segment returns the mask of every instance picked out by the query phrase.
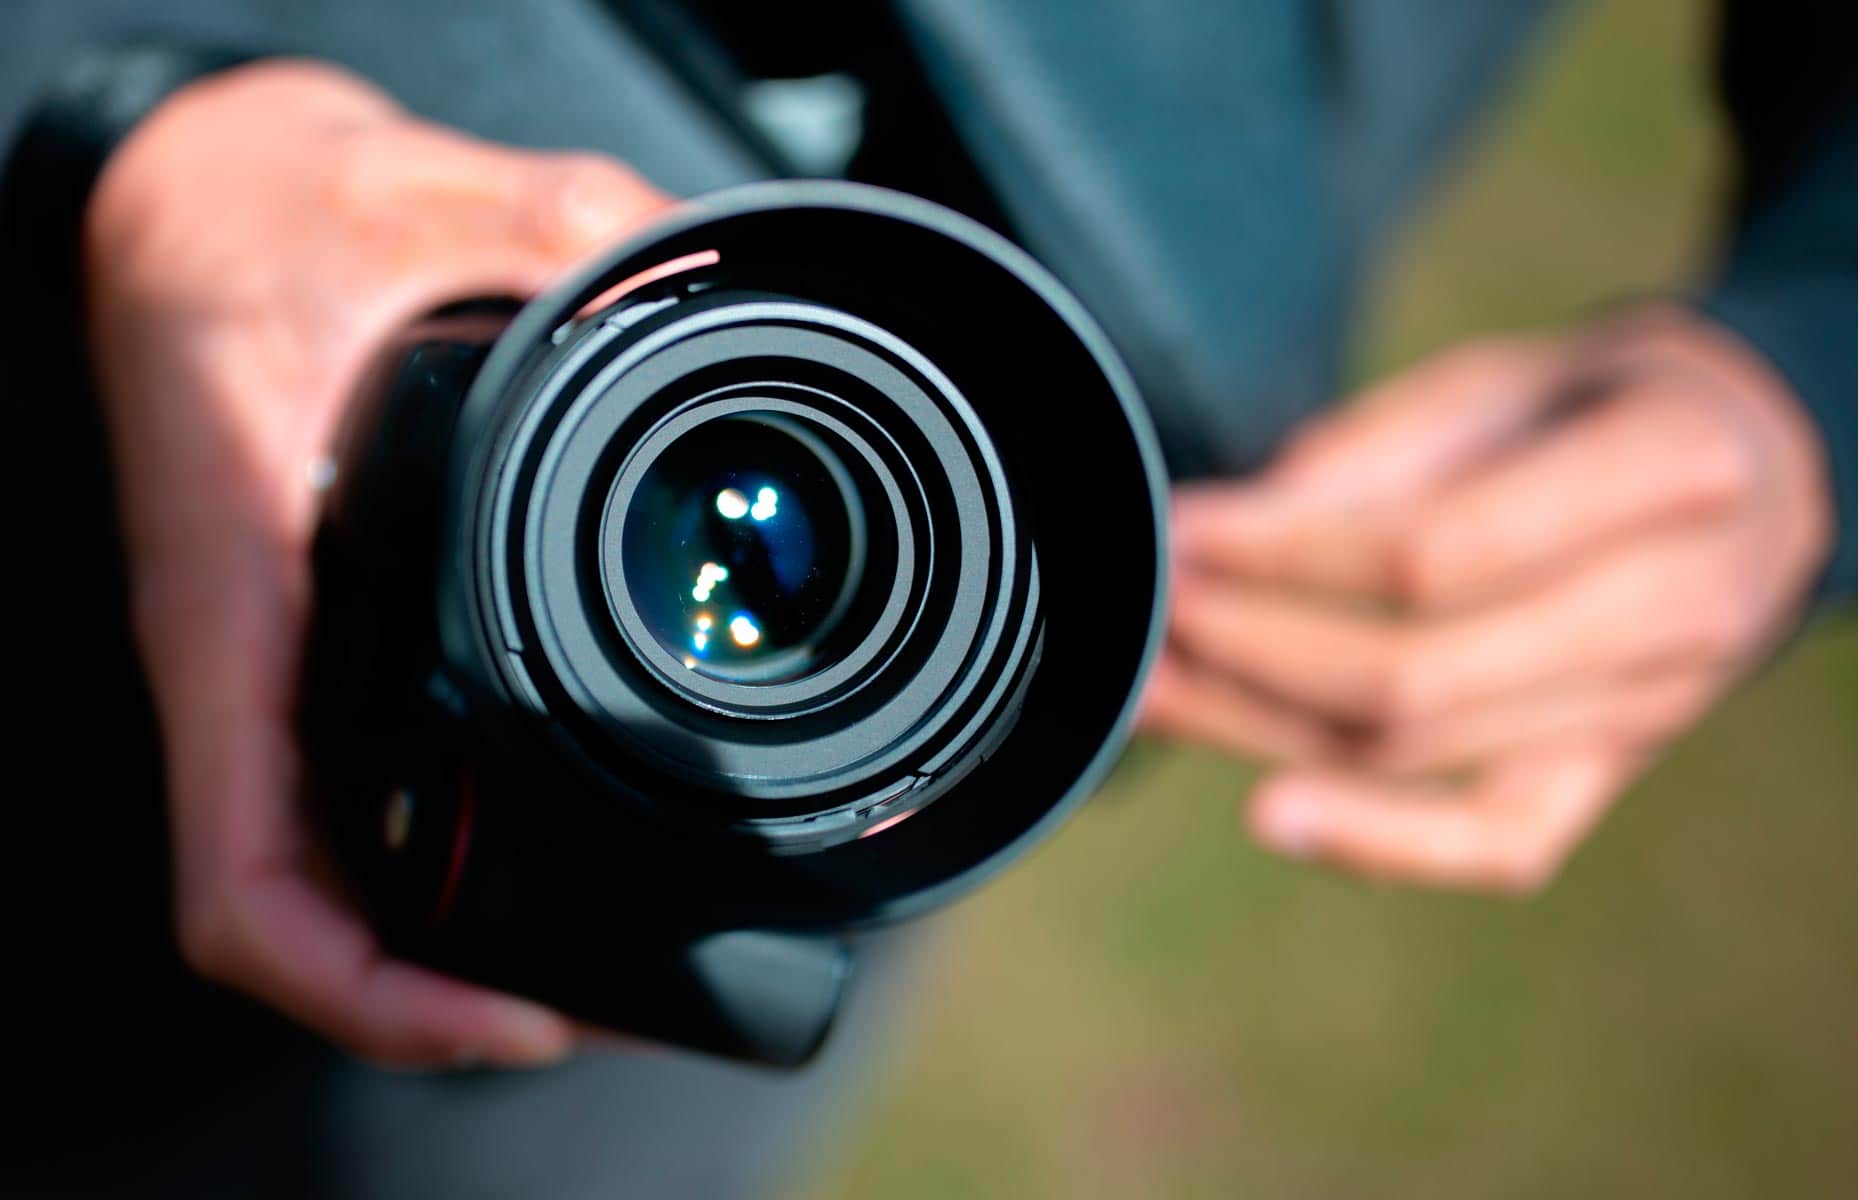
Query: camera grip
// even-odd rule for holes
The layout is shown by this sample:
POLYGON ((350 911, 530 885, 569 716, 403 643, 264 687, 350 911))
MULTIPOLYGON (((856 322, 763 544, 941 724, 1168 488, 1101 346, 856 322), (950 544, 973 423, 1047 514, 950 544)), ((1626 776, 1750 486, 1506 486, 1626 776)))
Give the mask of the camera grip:
MULTIPOLYGON (((801 1067, 815 1055, 826 1039, 853 969, 846 943, 828 935, 782 930, 719 930, 682 920, 661 899, 583 858, 589 841, 562 827, 519 819, 525 799, 516 789, 483 785, 471 769, 452 767, 401 774, 413 782, 386 793, 376 821, 356 810, 357 825, 340 838, 351 854, 366 844, 365 860, 347 863, 378 930, 394 952, 442 971, 535 998, 589 1023, 651 1041, 775 1067, 801 1067)), ((438 752, 428 762, 451 758, 438 752)))

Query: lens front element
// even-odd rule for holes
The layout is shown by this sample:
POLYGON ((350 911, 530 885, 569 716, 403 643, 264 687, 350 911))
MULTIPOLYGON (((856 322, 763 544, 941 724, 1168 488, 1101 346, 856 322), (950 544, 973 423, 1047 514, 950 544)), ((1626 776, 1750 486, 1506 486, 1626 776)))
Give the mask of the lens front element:
POLYGON ((857 488, 824 430, 785 414, 747 412, 700 423, 669 445, 643 476, 624 520, 621 560, 627 588, 653 638, 687 668, 714 679, 739 683, 772 683, 803 677, 820 664, 821 648, 841 621, 860 584, 865 562, 866 524, 857 488))

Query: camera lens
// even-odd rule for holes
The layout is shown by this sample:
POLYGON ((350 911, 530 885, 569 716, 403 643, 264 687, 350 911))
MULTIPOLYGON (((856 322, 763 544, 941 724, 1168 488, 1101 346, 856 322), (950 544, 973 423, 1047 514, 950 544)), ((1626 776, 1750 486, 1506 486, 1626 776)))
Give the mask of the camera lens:
MULTIPOLYGON (((1009 824, 1009 796, 1036 803, 1046 765, 999 755, 1035 742, 1075 778, 1121 716, 1154 625, 1156 534, 1151 465, 1113 356, 1061 290, 1008 245, 942 211, 852 188, 845 203, 782 202, 690 215, 688 226, 623 254, 549 305, 527 310, 493 348, 461 411, 451 537, 469 556, 444 583, 445 643, 471 655, 487 691, 562 748, 615 812, 691 834, 745 871, 790 855, 828 854, 863 862, 862 838, 886 830, 869 881, 897 870, 899 845, 923 846, 922 872, 934 874, 938 840, 887 831, 947 794, 988 798, 959 810, 1009 824), (1089 464, 1090 520, 1076 518, 1078 464, 1089 464), (931 289, 896 287, 897 279, 936 279, 931 289), (1128 578, 1101 565, 1129 555, 1128 578), (1086 605, 1047 603, 1056 595, 1091 597, 1086 605)), ((823 902, 849 885, 836 875, 808 881, 823 902)))
POLYGON ((689 670, 730 683, 775 683, 801 678, 828 664, 824 649, 851 606, 865 571, 866 521, 856 485, 824 429, 784 413, 745 412, 705 421, 671 442, 644 473, 626 511, 620 548, 624 583, 649 633, 689 670))
POLYGON ((924 201, 851 184, 779 181, 694 202, 514 315, 495 303, 449 309, 398 337, 351 406, 314 546, 316 595, 299 707, 308 790, 345 876, 392 951, 457 976, 533 997, 586 1020, 713 1053, 792 1065, 814 1050, 842 983, 844 959, 821 935, 909 917, 972 887, 1046 835, 1109 768, 1162 635, 1165 473, 1127 369, 1063 285, 995 233, 924 201))

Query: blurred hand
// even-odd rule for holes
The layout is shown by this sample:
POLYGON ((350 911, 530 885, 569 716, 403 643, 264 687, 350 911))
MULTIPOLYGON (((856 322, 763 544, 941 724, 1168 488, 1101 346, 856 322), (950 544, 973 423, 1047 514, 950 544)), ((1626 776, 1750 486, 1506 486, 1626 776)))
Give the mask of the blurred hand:
POLYGON ((206 976, 244 990, 366 1057, 404 1065, 548 1062, 570 1049, 570 1025, 551 1011, 389 959, 322 872, 299 807, 300 764, 292 733, 296 674, 309 597, 308 547, 316 514, 310 473, 368 356, 402 323, 451 299, 535 293, 582 257, 653 217, 667 199, 620 165, 590 156, 534 153, 491 145, 410 118, 382 93, 328 66, 275 60, 194 83, 160 106, 112 157, 87 211, 88 328, 120 477, 135 632, 150 678, 166 751, 179 941, 189 962, 206 976))
POLYGON ((1147 727, 1242 754, 1289 761, 1254 792, 1249 824, 1266 846, 1372 875, 1450 886, 1526 892, 1546 882, 1658 746, 1687 728, 1789 629, 1831 546, 1831 507, 1817 435, 1783 383, 1740 344, 1696 319, 1658 309, 1572 339, 1489 342, 1452 350, 1402 374, 1306 429, 1256 481, 1184 487, 1175 496, 1174 591, 1169 642, 1144 706, 1147 727))

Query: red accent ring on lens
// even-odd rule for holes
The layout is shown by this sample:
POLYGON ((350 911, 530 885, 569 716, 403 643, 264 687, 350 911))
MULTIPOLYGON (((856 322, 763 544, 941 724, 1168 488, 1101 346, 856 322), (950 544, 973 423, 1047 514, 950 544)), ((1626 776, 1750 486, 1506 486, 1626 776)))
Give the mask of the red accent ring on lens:
POLYGON ((476 803, 475 780, 467 770, 459 773, 459 810, 445 877, 432 913, 432 924, 441 924, 447 917, 460 885, 468 852, 473 827, 476 803))

